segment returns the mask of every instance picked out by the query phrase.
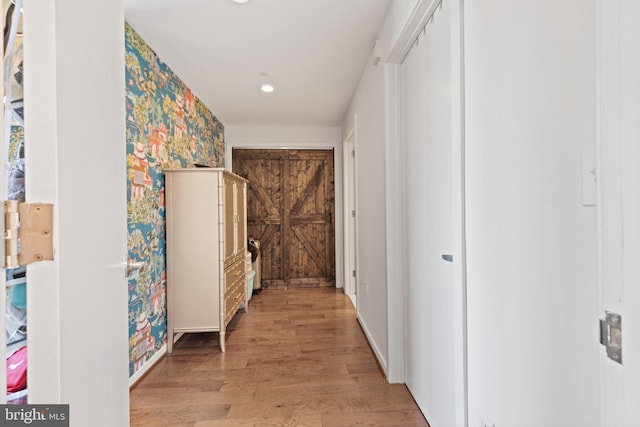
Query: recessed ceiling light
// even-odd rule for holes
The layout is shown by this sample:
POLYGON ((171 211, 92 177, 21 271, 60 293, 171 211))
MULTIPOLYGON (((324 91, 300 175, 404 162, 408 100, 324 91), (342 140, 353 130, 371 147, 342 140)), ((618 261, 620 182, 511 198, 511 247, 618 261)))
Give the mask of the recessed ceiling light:
POLYGON ((235 3, 240 4, 242 4, 246 3, 250 0, 231 0, 235 3))
POLYGON ((260 89, 261 89, 261 91, 266 93, 270 93, 274 91, 274 87, 272 85, 268 84, 263 84, 260 89))

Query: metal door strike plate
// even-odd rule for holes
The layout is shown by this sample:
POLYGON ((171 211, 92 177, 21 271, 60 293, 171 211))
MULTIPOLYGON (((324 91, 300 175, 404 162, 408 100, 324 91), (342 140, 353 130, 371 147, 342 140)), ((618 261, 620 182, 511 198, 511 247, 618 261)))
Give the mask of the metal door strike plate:
POLYGON ((608 358, 622 365, 622 340, 621 315, 611 312, 605 311, 606 319, 600 319, 600 343, 605 346, 608 358))

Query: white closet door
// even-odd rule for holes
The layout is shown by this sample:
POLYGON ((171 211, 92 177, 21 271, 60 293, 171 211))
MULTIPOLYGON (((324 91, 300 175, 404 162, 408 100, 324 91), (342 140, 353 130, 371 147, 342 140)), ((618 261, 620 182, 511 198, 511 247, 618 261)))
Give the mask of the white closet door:
POLYGON ((24 71, 26 115, 26 202, 54 203, 54 260, 28 265, 28 372, 29 404, 70 404, 70 426, 129 427, 128 364, 128 294, 126 276, 127 226, 124 49, 123 0, 90 3, 77 0, 32 0, 24 2, 25 67, 24 71))
POLYGON ((405 372, 406 384, 431 425, 435 427, 456 425, 455 384, 456 379, 454 322, 455 310, 453 286, 453 263, 442 258, 452 254, 453 247, 452 192, 452 147, 451 36, 451 14, 446 0, 421 34, 402 64, 403 80, 403 146, 404 192, 405 292, 405 372))

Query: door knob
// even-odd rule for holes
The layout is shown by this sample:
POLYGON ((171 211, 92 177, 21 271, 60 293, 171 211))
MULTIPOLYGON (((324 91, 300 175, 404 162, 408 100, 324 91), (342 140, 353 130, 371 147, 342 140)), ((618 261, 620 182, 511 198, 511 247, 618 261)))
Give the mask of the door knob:
POLYGON ((131 261, 131 259, 128 259, 126 265, 126 278, 130 275, 133 270, 139 270, 143 269, 146 265, 146 261, 131 261))

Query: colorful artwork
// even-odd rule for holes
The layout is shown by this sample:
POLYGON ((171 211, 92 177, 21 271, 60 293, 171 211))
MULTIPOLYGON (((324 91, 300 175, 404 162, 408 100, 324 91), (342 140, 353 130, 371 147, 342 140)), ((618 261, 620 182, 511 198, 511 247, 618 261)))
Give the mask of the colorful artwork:
POLYGON ((14 162, 19 161, 24 158, 24 153, 20 150, 24 150, 24 139, 25 141, 24 127, 17 125, 12 125, 10 129, 9 143, 8 152, 8 162, 14 162))
POLYGON ((21 125, 11 125, 10 130, 7 161, 6 165, 7 173, 6 177, 7 179, 6 188, 7 200, 16 200, 20 202, 25 202, 25 174, 24 151, 24 142, 25 138, 24 129, 21 125))
POLYGON ((138 370, 167 342, 166 312, 165 212, 163 167, 189 167, 196 163, 219 167, 224 167, 224 150, 223 125, 175 74, 157 57, 155 53, 129 25, 125 23, 126 63, 126 108, 128 215, 128 257, 132 267, 129 272, 129 372, 131 376, 138 370))

